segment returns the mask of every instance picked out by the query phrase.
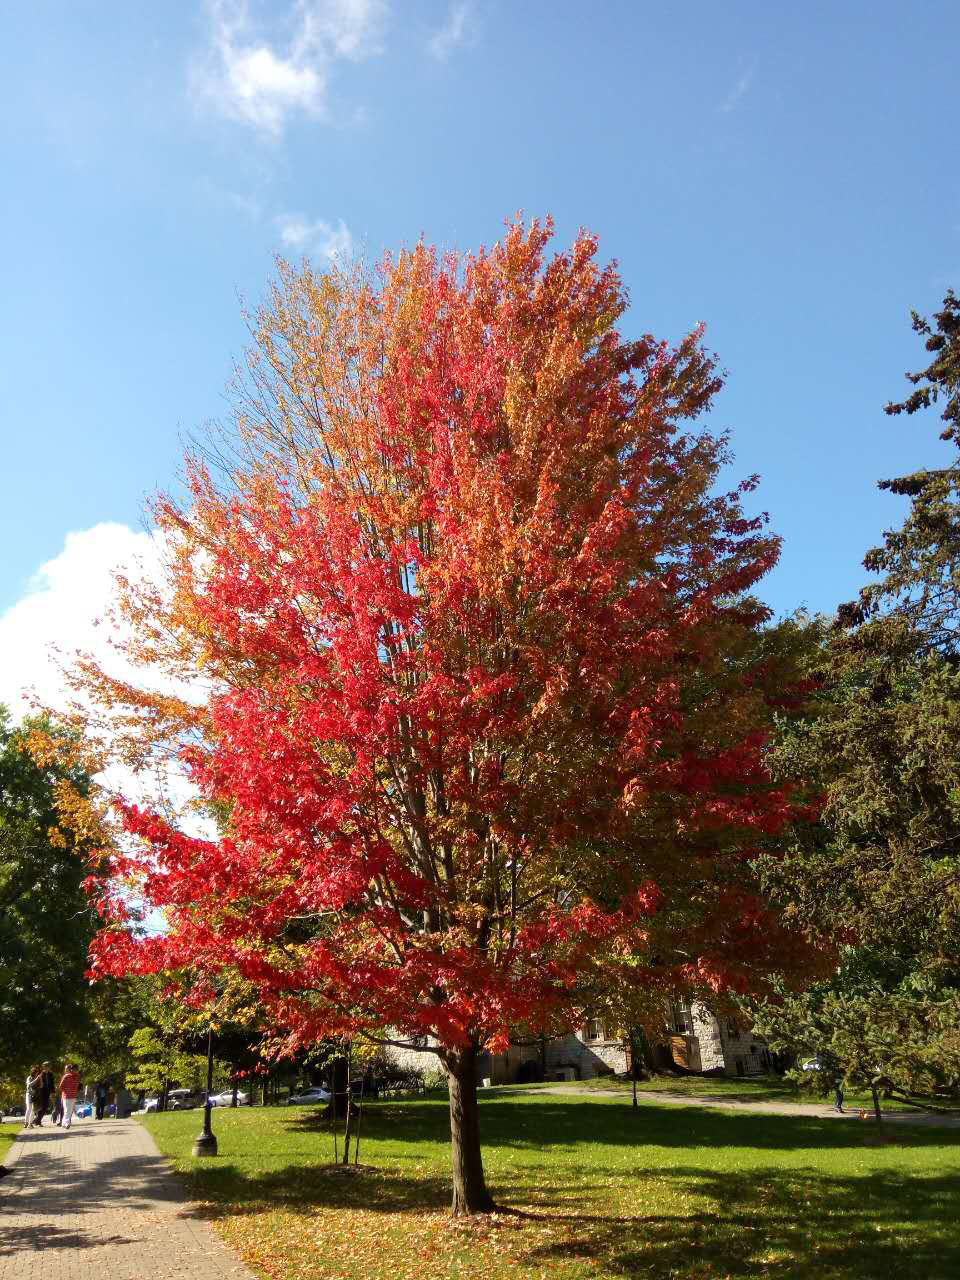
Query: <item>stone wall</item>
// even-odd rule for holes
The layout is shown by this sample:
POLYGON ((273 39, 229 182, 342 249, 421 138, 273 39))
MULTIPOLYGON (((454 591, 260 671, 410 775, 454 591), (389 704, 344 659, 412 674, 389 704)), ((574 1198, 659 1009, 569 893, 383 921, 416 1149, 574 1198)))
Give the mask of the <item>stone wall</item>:
POLYGON ((720 1041, 722 1048, 725 1073, 732 1076, 759 1074, 769 1068, 769 1052, 765 1041, 752 1030, 741 1030, 727 1020, 722 1020, 720 1024, 720 1041))
MULTIPOLYGON (((604 1028, 592 1024, 590 1029, 600 1034, 588 1037, 588 1027, 548 1041, 544 1047, 538 1043, 511 1045, 507 1053, 498 1055, 483 1054, 478 1057, 477 1079, 490 1079, 493 1084, 515 1083, 525 1063, 536 1063, 537 1075, 545 1059, 546 1078, 563 1078, 564 1073, 572 1073, 574 1079, 590 1079, 602 1074, 625 1073, 628 1067, 628 1055, 623 1040, 606 1034, 604 1028)), ((769 1062, 765 1042, 751 1031, 742 1031, 726 1019, 719 1020, 701 1005, 692 1007, 692 1033, 668 1037, 667 1047, 675 1063, 695 1072, 722 1071, 730 1076, 756 1074, 766 1070, 769 1062)), ((442 1067, 436 1054, 416 1047, 389 1048, 385 1052, 400 1069, 432 1074, 442 1067)))

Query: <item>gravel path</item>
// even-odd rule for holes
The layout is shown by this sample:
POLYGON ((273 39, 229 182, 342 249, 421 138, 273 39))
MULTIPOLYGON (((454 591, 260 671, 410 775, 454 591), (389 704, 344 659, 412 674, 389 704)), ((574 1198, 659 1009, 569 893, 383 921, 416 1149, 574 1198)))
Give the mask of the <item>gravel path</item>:
POLYGON ((12 1173, 0 1182, 0 1280, 187 1280, 254 1280, 253 1274, 224 1245, 208 1223, 197 1217, 146 1129, 133 1120, 77 1121, 69 1132, 52 1126, 20 1132, 5 1160, 12 1173))

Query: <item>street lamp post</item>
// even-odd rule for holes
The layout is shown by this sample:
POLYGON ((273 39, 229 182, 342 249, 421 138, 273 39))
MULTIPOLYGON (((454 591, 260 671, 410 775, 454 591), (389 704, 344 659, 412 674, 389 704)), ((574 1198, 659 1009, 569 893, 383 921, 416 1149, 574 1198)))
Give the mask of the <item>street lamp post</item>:
POLYGON ((193 1157, 208 1157, 217 1155, 217 1139, 212 1131, 211 1122, 212 1105, 211 1101, 213 1066, 213 1033, 211 1024, 208 1031, 207 1078, 203 1125, 201 1133, 195 1140, 193 1146, 193 1157))

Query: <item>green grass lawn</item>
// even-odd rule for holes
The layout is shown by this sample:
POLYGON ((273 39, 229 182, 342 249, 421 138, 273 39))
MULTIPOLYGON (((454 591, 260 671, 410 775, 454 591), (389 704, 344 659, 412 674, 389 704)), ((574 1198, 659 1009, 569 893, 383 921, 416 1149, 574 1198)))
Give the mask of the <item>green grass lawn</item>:
POLYGON ((364 1118, 359 1171, 333 1169, 331 1135, 317 1115, 301 1109, 226 1109, 213 1112, 221 1153, 215 1160, 194 1161, 188 1153, 201 1121, 199 1111, 146 1117, 144 1123, 187 1178, 190 1190, 223 1235, 260 1274, 283 1280, 467 1279, 646 1277, 681 1280, 764 1277, 828 1280, 832 1277, 955 1279, 960 1273, 960 1148, 957 1130, 901 1128, 886 1136, 858 1123, 663 1106, 648 1096, 636 1112, 612 1093, 594 1098, 490 1092, 481 1105, 488 1182, 504 1212, 488 1222, 451 1223, 445 1212, 450 1193, 446 1097, 368 1105, 364 1118))
POLYGON ((10 1146, 22 1127, 20 1124, 8 1123, 0 1125, 0 1164, 3 1164, 10 1146))
MULTIPOLYGON (((817 1106, 832 1106, 834 1095, 819 1096, 808 1089, 798 1089, 790 1082, 775 1074, 745 1077, 660 1076, 650 1080, 637 1082, 638 1093, 675 1095, 727 1100, 735 1102, 783 1102, 817 1106)), ((621 1077, 605 1076, 574 1084, 577 1088, 604 1092, 631 1093, 631 1082, 621 1077)), ((873 1100, 869 1090, 846 1090, 843 1105, 850 1109, 864 1108, 872 1112, 873 1100)), ((913 1110, 901 1098, 881 1099, 881 1109, 897 1111, 913 1110)), ((952 1108, 945 1103, 935 1109, 950 1112, 952 1108)))

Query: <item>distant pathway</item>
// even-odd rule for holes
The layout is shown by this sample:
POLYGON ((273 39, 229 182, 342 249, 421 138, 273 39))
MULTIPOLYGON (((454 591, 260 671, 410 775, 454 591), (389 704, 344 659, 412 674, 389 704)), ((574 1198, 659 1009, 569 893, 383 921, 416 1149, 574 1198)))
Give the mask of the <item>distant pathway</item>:
POLYGON ((143 1126, 132 1120, 77 1121, 69 1132, 53 1127, 21 1132, 4 1161, 14 1171, 0 1182, 0 1280, 253 1280, 253 1275, 190 1207, 179 1184, 143 1126))
MULTIPOLYGON (((859 1120, 859 1107, 848 1108, 841 1114, 836 1112, 832 1105, 823 1105, 781 1102, 734 1100, 721 1094, 697 1096, 666 1090, 638 1091, 639 1103, 650 1102, 674 1105, 728 1109, 755 1113, 838 1120, 859 1120)), ((557 1084, 525 1090, 516 1087, 510 1091, 541 1094, 570 1095, 599 1099, 614 1097, 632 1101, 631 1090, 592 1089, 576 1084, 557 1084)), ((960 1127, 960 1116, 945 1116, 916 1111, 883 1111, 883 1122, 920 1124, 925 1126, 960 1127)), ((873 1113, 871 1108, 866 1117, 873 1122, 873 1113)))

